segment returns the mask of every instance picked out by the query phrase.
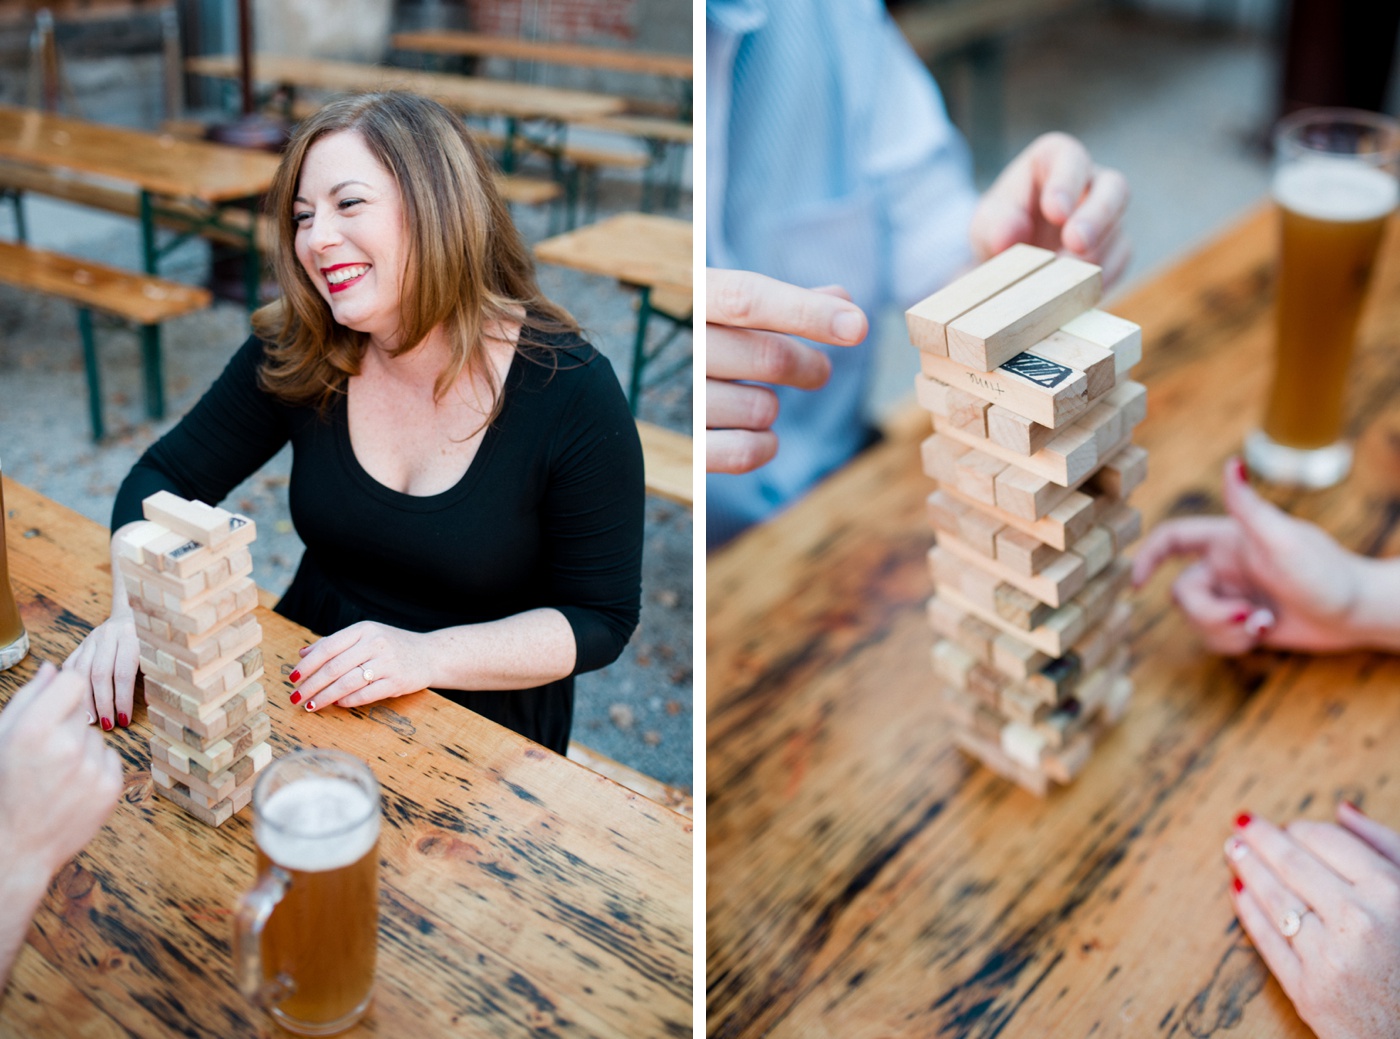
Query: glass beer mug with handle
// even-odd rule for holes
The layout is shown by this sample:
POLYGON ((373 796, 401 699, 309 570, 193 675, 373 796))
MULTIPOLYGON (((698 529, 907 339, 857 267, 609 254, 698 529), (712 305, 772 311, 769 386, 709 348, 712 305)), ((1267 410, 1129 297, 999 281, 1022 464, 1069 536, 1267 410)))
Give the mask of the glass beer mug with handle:
POLYGON ((1346 386, 1356 331, 1382 236, 1400 197, 1400 122, 1372 113, 1346 109, 1309 109, 1282 119, 1275 133, 1276 150, 1272 192, 1280 214, 1281 243, 1277 292, 1275 366, 1262 426, 1246 438, 1245 457, 1251 470, 1271 482, 1321 489, 1337 483, 1349 472, 1353 450, 1344 438, 1346 386))
POLYGON ((380 825, 379 787, 372 771, 360 760, 336 750, 301 749, 274 761, 256 781, 253 798, 258 873, 254 888, 241 897, 235 921, 235 970, 243 992, 266 1009, 284 1029, 302 1035, 333 1035, 354 1025, 369 1007, 374 980, 378 923, 378 840, 380 825))
POLYGON ((0 483, 0 671, 8 669, 21 661, 27 655, 29 648, 29 639, 22 622, 9 578, 6 543, 3 485, 0 483))

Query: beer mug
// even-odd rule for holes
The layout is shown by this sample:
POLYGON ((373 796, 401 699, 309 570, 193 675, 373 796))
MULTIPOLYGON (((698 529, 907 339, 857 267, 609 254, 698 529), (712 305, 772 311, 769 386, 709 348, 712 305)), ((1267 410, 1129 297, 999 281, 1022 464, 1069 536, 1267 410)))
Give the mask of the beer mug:
POLYGON ((243 992, 266 1009, 284 1029, 302 1035, 333 1035, 350 1027, 364 1014, 371 1000, 375 969, 378 923, 378 840, 380 825, 379 788, 372 771, 358 759, 336 750, 302 749, 273 761, 256 781, 253 797, 258 876, 254 888, 240 898, 235 925, 235 968, 243 992))
POLYGON ((29 649, 29 640, 18 611, 8 573, 5 527, 5 513, 2 484, 0 487, 0 672, 18 664, 27 654, 29 649))
POLYGON ((1355 335, 1381 238, 1400 197, 1396 178, 1400 168, 1400 122, 1372 113, 1345 109, 1315 109, 1298 112, 1281 121, 1275 133, 1275 168, 1271 191, 1280 212, 1281 244, 1277 293, 1275 367, 1262 427, 1246 437, 1245 456, 1251 471, 1272 482, 1315 488, 1331 486, 1345 477, 1351 466, 1352 448, 1345 438, 1345 391, 1355 335))

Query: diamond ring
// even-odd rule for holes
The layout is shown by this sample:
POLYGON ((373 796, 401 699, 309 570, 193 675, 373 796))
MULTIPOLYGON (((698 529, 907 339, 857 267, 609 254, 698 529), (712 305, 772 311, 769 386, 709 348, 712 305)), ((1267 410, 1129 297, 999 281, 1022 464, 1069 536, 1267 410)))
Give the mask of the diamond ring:
POLYGON ((367 684, 374 682, 374 674, 373 670, 362 665, 359 669, 360 669, 362 676, 367 684))
POLYGON ((1300 912, 1290 909, 1283 914, 1278 923, 1281 934, 1286 938, 1292 938, 1299 932, 1303 918, 1312 910, 1305 909, 1300 912))

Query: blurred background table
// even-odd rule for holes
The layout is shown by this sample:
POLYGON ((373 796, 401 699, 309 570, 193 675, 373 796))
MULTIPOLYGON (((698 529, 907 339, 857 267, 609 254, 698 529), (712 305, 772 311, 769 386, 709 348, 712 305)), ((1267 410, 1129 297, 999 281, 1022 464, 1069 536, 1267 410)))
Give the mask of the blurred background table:
POLYGON ((649 52, 617 47, 604 47, 565 42, 446 30, 395 33, 391 43, 398 50, 444 55, 483 58, 496 58, 603 69, 692 80, 693 76, 693 57, 687 54, 649 52))
MULTIPOLYGON (((376 997, 367 1018, 347 1035, 652 1036, 690 1034, 692 997, 691 823, 680 816, 429 692, 312 717, 288 704, 285 677, 313 634, 259 607, 275 755, 302 745, 336 746, 368 762, 382 787, 380 942, 376 997)), ((125 791, 105 829, 55 879, 19 956, 0 1013, 0 1035, 20 1037, 71 1035, 210 1036, 282 1035, 233 986, 230 951, 231 905, 254 878, 250 808, 215 830, 152 793, 145 708, 139 695, 132 727, 106 735, 124 759, 125 791)), ((106 530, 7 478, 4 487, 10 572, 33 648, 30 658, 0 676, 0 703, 36 671, 40 658, 61 661, 110 607, 106 530)))
MULTIPOLYGON (((1171 605, 1166 575, 1139 594, 1131 642, 1136 699, 1075 784, 1039 801, 960 755, 947 735, 933 687, 924 604, 932 589, 924 557, 931 543, 918 445, 929 426, 912 408, 891 425, 888 437, 783 515, 710 557, 708 569, 708 1029, 711 1036, 1049 1036, 1310 1035, 1233 920, 1221 848, 1240 809, 1276 818, 1330 818, 1336 800, 1346 796, 1389 825, 1400 825, 1400 788, 1391 782, 1400 732, 1400 660, 1371 653, 1316 657, 1261 652, 1233 661, 1210 656, 1171 605)), ((1145 358, 1133 375, 1149 387, 1149 413, 1136 438, 1150 452, 1148 481, 1133 497, 1148 528, 1168 515, 1219 511, 1222 466, 1260 415, 1270 373, 1274 232, 1273 214, 1262 210, 1107 308, 1144 326, 1145 358)), ((1364 554, 1392 555, 1400 545, 1400 242, 1393 232, 1384 248, 1350 386, 1357 469, 1343 486, 1327 493, 1273 493, 1273 498, 1364 554)))

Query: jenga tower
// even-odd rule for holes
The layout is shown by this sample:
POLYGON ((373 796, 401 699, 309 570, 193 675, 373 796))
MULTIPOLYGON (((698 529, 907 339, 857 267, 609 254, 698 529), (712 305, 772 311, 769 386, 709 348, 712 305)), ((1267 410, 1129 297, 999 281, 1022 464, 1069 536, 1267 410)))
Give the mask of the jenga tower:
POLYGON ((922 444, 923 469, 939 483, 927 502, 937 544, 928 554, 936 591, 927 609, 936 635, 932 658, 944 706, 963 750, 1040 796, 1052 780, 1067 784, 1085 765, 1097 740, 1124 713, 1133 688, 1126 672, 1131 606, 1125 599, 1131 566, 1120 556, 1141 531, 1141 516, 1125 499, 1146 476, 1146 452, 1131 443, 1132 430, 1146 415, 1146 388, 1127 377, 1141 356, 1141 329, 1095 308, 1102 287, 1099 267, 1018 244, 906 311, 910 338, 922 353, 917 399, 933 416, 934 433, 922 444))
POLYGON ((257 535, 252 520, 161 491, 143 501, 145 521, 132 527, 119 545, 119 563, 135 617, 151 728, 152 775, 157 792, 207 823, 219 826, 249 802, 256 774, 271 761, 270 724, 262 685, 261 628, 252 615, 257 602, 249 546, 257 535))

